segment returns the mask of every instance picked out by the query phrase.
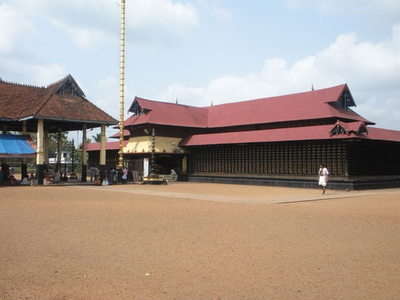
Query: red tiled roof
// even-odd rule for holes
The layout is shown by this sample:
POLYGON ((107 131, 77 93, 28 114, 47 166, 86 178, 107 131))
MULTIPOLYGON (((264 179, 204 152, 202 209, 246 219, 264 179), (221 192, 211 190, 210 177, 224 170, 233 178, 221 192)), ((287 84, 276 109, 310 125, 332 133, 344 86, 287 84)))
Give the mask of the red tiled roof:
POLYGON ((83 93, 71 75, 67 75, 66 77, 46 87, 36 87, 17 84, 0 81, 0 101, 2 109, 0 111, 0 118, 16 120, 16 121, 31 118, 41 118, 57 120, 63 120, 92 123, 100 123, 110 125, 118 123, 115 119, 100 109, 85 98, 83 93), (56 92, 67 82, 72 82, 77 92, 76 96, 69 93, 60 94, 56 92))
POLYGON ((346 84, 324 89, 288 95, 252 100, 234 103, 223 104, 210 107, 209 127, 221 127, 241 125, 270 123, 291 121, 321 119, 328 118, 339 118, 362 121, 370 124, 374 124, 360 116, 351 110, 339 109, 329 103, 338 101, 343 92, 348 88, 346 84))
POLYGON ((290 141, 310 140, 321 139, 330 139, 331 137, 329 131, 332 126, 330 125, 325 125, 321 126, 301 127, 284 128, 264 130, 232 132, 211 134, 207 134, 193 135, 185 138, 180 142, 179 146, 195 146, 206 145, 229 144, 252 143, 267 142, 290 141))
MULTIPOLYGON (((129 130, 124 129, 124 133, 123 131, 124 137, 129 137, 130 135, 130 134, 129 130)), ((112 138, 118 138, 120 137, 120 133, 119 131, 117 132, 111 136, 109 137, 112 138)), ((119 126, 114 127, 119 129, 119 126)))
POLYGON ((360 130, 364 127, 365 131, 364 129, 363 132, 368 132, 368 131, 364 122, 360 121, 351 122, 351 123, 342 122, 338 120, 332 127, 330 131, 332 133, 333 130, 338 126, 342 128, 348 133, 361 133, 362 130, 360 130))
POLYGON ((357 121, 359 122, 355 122, 349 123, 347 124, 347 128, 349 131, 353 131, 356 132, 360 131, 361 127, 366 125, 363 123, 365 122, 357 121))
POLYGON ((125 122, 126 127, 133 124, 145 124, 147 123, 174 126, 201 127, 207 127, 208 111, 207 109, 184 105, 149 100, 137 97, 133 101, 138 103, 142 109, 151 111, 150 113, 142 115, 129 117, 125 122))
POLYGON ((0 81, 0 101, 1 105, 0 114, 0 118, 9 119, 13 120, 18 119, 21 113, 32 100, 41 92, 43 88, 31 86, 20 85, 7 83, 0 81))
POLYGON ((375 140, 382 140, 400 142, 400 131, 391 130, 385 129, 380 128, 368 127, 368 133, 367 137, 370 139, 375 140))
POLYGON ((368 134, 356 135, 353 131, 347 134, 331 135, 330 132, 332 125, 322 125, 320 126, 296 127, 264 130, 250 131, 230 132, 226 133, 206 134, 188 136, 181 141, 179 146, 196 146, 207 145, 230 144, 250 143, 271 142, 292 141, 313 140, 336 139, 351 139, 358 138, 372 140, 383 140, 400 142, 400 131, 389 130, 376 128, 372 128, 368 127, 368 134))
MULTIPOLYGON (((114 141, 112 142, 106 142, 105 145, 106 149, 104 150, 119 150, 120 144, 120 142, 118 141, 114 141)), ((89 143, 86 148, 88 152, 91 151, 100 151, 101 143, 89 143)), ((127 145, 128 141, 124 141, 124 147, 127 145)))
POLYGON ((129 117, 125 123, 126 126, 150 123, 154 124, 174 126, 183 126, 201 128, 218 128, 234 126, 260 124, 318 119, 331 118, 363 122, 366 124, 375 124, 352 111, 337 107, 332 104, 338 101, 345 91, 349 96, 351 105, 356 105, 346 84, 335 86, 335 87, 288 95, 251 100, 199 108, 177 104, 148 100, 136 97, 131 107, 137 104, 144 110, 150 111, 148 113, 129 117))

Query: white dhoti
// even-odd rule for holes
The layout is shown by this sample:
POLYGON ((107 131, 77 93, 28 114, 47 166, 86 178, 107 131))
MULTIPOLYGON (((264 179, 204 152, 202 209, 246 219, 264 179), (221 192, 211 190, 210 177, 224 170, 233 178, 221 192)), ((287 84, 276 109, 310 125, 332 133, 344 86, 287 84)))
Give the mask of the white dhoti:
POLYGON ((319 176, 319 185, 324 186, 326 186, 326 180, 325 176, 319 176))

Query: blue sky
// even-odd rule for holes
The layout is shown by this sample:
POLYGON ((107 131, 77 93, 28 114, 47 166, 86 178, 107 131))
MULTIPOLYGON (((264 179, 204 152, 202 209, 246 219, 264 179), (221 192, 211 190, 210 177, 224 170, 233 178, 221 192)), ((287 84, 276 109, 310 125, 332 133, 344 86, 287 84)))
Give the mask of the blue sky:
MULTIPOLYGON (((400 130, 400 0, 288 0, 284 1, 194 0, 188 1, 158 0, 126 0, 126 55, 125 112, 135 96, 162 101, 175 102, 177 97, 181 104, 205 106, 251 99, 308 91, 312 84, 318 89, 347 83, 357 104, 355 111, 368 119, 377 123, 377 127, 400 130)), ((45 86, 70 74, 76 79, 90 101, 117 119, 119 115, 120 8, 117 0, 3 0, 0 4, 0 77, 7 81, 45 86)), ((106 133, 110 135, 115 132, 110 127, 106 133)))

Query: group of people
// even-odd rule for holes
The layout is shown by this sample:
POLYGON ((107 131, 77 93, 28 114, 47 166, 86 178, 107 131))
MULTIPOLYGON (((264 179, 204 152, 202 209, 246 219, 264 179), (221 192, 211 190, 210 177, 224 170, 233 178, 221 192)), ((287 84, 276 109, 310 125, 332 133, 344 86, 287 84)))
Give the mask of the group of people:
MULTIPOLYGON (((98 167, 92 165, 90 168, 90 182, 94 181, 96 185, 101 185, 116 184, 118 180, 118 171, 113 168, 109 170, 107 175, 103 182, 100 182, 100 171, 98 167)), ((325 194, 326 190, 327 183, 329 179, 329 172, 325 165, 321 164, 318 172, 319 184, 322 190, 322 194, 325 194)), ((0 180, 5 180, 6 178, 11 181, 16 180, 14 176, 15 172, 14 168, 7 165, 7 170, 0 169, 0 180)), ((61 168, 57 165, 55 169, 54 181, 60 181, 61 173, 61 168)), ((127 183, 128 177, 128 168, 124 167, 122 171, 122 183, 127 183)), ((46 175, 44 178, 44 185, 51 184, 50 178, 46 175)), ((28 184, 28 178, 23 178, 20 184, 28 184)), ((31 180, 37 178, 32 172, 29 179, 31 180)), ((171 169, 171 174, 176 174, 175 170, 171 169)))
MULTIPOLYGON (((96 166, 91 166, 90 169, 90 182, 94 182, 96 186, 97 185, 105 185, 116 184, 118 181, 118 172, 116 169, 112 168, 108 171, 107 175, 103 180, 101 183, 100 178, 100 171, 98 167, 96 166)), ((128 168, 124 167, 122 171, 122 182, 123 184, 127 183, 128 177, 128 168)))
POLYGON ((100 172, 97 166, 93 166, 93 164, 90 168, 90 182, 96 181, 99 178, 100 172))
POLYGON ((28 176, 27 176, 22 179, 20 184, 23 185, 31 185, 31 180, 33 180, 37 178, 35 174, 32 171, 31 173, 28 178, 28 176))

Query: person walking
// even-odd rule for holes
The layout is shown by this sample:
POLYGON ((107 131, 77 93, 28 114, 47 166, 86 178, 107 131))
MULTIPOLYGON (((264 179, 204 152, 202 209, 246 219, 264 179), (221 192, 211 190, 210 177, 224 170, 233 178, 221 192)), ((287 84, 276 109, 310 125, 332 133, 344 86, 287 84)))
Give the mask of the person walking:
POLYGON ((122 181, 122 183, 125 183, 123 184, 127 183, 128 175, 128 169, 126 166, 123 170, 122 181))
POLYGON ((326 187, 328 180, 329 171, 328 170, 325 166, 326 165, 321 164, 320 167, 318 174, 319 174, 319 185, 321 186, 322 190, 322 194, 325 194, 326 187))

